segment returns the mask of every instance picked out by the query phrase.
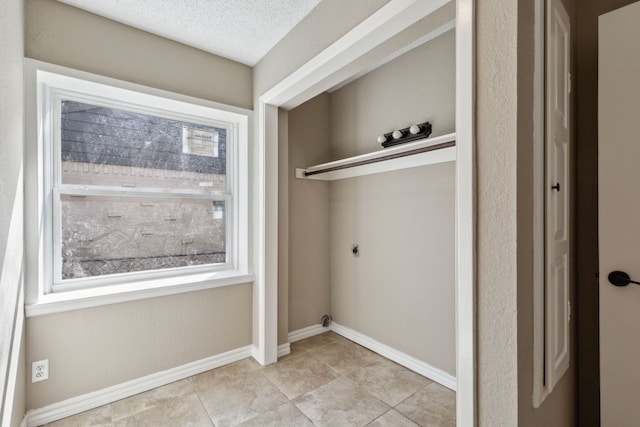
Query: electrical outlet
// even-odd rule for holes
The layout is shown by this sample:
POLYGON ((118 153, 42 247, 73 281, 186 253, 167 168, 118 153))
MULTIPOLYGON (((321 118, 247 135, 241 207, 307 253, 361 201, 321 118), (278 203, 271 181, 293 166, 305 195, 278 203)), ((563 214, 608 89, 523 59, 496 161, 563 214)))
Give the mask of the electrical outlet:
POLYGON ((32 383, 47 380, 49 376, 49 364, 48 359, 37 361, 32 363, 32 383))

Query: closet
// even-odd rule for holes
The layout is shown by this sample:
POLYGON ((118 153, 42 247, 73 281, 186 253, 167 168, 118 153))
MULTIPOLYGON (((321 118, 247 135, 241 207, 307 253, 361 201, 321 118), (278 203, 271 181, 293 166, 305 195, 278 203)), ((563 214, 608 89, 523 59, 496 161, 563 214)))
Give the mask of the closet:
POLYGON ((288 251, 287 262, 280 262, 280 277, 287 277, 286 322, 289 334, 317 325, 325 314, 332 315, 334 331, 378 351, 379 346, 385 347, 395 360, 455 390, 455 146, 455 28, 450 30, 418 45, 352 81, 342 83, 289 111, 287 115, 288 145, 286 172, 288 207, 280 222, 280 236, 286 236, 288 251), (425 122, 432 124, 432 134, 427 138, 384 149, 378 141, 378 136, 425 122), (414 153, 426 146, 439 146, 436 150, 414 153), (383 159, 391 153, 398 158, 383 159))

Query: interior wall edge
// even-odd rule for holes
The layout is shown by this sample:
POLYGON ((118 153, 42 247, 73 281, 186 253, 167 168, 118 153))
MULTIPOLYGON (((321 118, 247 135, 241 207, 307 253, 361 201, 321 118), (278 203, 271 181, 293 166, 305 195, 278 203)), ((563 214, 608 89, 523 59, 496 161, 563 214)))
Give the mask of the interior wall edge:
POLYGON ((0 15, 0 79, 0 158, 4 161, 0 173, 0 238, 0 424, 5 425, 18 426, 26 410, 25 346, 23 274, 23 202, 22 176, 24 129, 24 89, 23 66, 24 28, 24 6, 22 0, 8 0, 3 3, 0 15))
POLYGON ((518 4, 510 0, 496 0, 488 2, 477 1, 476 28, 476 120, 475 124, 477 228, 476 264, 477 366, 477 421, 479 425, 518 425, 518 397, 517 312, 518 298, 516 285, 517 281, 517 145, 517 76, 518 4))

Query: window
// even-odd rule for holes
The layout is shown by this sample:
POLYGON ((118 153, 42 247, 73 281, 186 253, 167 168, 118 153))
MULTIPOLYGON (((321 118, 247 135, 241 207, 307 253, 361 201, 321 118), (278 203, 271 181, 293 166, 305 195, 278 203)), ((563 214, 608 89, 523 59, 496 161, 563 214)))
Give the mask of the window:
POLYGON ((85 79, 34 69, 36 82, 37 182, 31 184, 38 194, 39 230, 37 238, 38 258, 38 289, 37 302, 43 302, 51 295, 95 295, 85 290, 99 289, 105 294, 207 281, 209 288, 218 280, 238 276, 247 281, 247 181, 248 112, 241 113, 216 108, 206 101, 189 99, 146 88, 128 89, 134 85, 80 73, 85 79))

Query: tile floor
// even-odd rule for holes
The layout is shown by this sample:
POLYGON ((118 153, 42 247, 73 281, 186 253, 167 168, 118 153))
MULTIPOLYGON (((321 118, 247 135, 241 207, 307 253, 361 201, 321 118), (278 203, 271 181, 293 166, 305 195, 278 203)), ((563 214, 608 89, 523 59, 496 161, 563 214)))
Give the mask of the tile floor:
POLYGON ((53 427, 70 426, 261 426, 326 426, 335 427, 358 426, 394 427, 415 426, 455 426, 455 393, 332 332, 329 332, 291 344, 291 354, 264 368, 250 358, 179 381, 49 424, 53 427))

